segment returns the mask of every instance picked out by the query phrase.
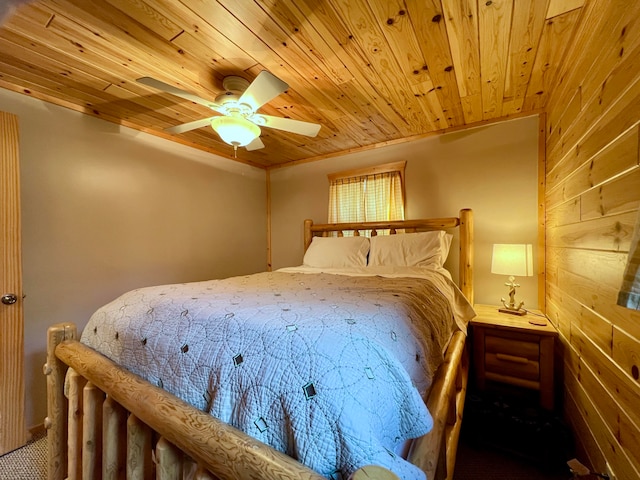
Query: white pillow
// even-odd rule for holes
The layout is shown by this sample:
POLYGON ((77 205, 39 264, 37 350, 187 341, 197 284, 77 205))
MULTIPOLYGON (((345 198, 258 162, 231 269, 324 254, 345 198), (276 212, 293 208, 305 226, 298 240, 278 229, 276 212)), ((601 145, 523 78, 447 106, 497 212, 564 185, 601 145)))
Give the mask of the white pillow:
POLYGON ((366 266, 370 243, 368 237, 355 237, 313 237, 312 241, 304 256, 303 265, 312 267, 327 268, 338 268, 361 267, 366 266))
POLYGON ((372 266, 425 266, 434 265, 438 267, 442 267, 448 255, 453 235, 449 234, 444 231, 431 231, 424 232, 374 236, 370 238, 371 243, 368 264, 372 266))

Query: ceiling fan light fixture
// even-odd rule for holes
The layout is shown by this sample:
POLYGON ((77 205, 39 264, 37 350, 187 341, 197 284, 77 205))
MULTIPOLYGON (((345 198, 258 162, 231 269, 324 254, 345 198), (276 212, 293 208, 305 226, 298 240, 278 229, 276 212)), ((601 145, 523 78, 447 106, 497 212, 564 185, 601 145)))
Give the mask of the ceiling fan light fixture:
POLYGON ((239 117, 218 116, 211 120, 211 126, 221 138, 226 143, 235 147, 244 147, 260 136, 261 132, 259 127, 246 119, 239 117))
POLYGON ((213 102, 150 77, 143 77, 137 80, 142 84, 207 107, 219 114, 209 117, 164 129, 171 134, 181 134, 210 125, 223 141, 233 147, 235 157, 238 147, 244 147, 249 151, 257 150, 265 147, 260 138, 261 126, 286 132, 313 137, 317 136, 321 125, 294 119, 256 113, 263 105, 284 92, 289 88, 287 84, 269 72, 262 70, 252 82, 237 76, 228 76, 223 79, 224 92, 218 95, 213 102))

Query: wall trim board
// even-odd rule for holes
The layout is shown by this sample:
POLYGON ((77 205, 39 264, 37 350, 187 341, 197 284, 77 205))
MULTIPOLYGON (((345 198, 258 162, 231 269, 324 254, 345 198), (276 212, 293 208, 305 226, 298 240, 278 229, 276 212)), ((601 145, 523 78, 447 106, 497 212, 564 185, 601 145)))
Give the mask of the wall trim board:
POLYGON ((546 313, 546 306, 545 302, 546 294, 545 288, 546 282, 546 206, 545 202, 546 182, 546 151, 545 147, 546 143, 546 114, 543 113, 539 115, 538 137, 538 240, 537 245, 538 259, 537 263, 538 277, 538 301, 539 309, 546 313))

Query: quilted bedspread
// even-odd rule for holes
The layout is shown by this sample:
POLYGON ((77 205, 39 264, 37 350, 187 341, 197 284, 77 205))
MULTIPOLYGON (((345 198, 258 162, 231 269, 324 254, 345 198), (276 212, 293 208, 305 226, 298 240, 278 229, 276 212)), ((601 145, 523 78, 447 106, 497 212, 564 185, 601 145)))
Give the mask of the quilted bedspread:
POLYGON ((394 452, 404 441, 426 434, 432 427, 432 419, 420 397, 429 387, 436 366, 455 326, 450 303, 429 280, 417 278, 352 277, 340 275, 270 272, 219 280, 142 288, 127 293, 95 312, 84 330, 81 341, 133 372, 203 410, 296 459, 328 478, 345 479, 357 468, 369 464, 383 465, 404 479, 425 478, 423 473, 394 452))

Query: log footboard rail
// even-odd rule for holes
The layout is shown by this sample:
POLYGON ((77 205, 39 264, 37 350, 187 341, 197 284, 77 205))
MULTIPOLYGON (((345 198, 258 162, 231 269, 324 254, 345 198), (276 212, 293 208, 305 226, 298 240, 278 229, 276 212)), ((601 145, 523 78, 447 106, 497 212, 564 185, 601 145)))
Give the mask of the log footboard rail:
MULTIPOLYGON (((321 480, 325 478, 286 455, 258 441, 212 416, 189 405, 171 394, 131 373, 79 342, 75 325, 70 322, 51 326, 48 331, 47 363, 43 366, 47 381, 48 408, 47 417, 48 480, 99 479, 208 479, 321 480)), ((414 441, 409 459, 425 471, 428 479, 452 477, 468 372, 464 333, 456 332, 450 344, 444 361, 437 373, 426 403, 434 419, 434 427, 430 433, 414 441)), ((368 466, 355 472, 351 480, 392 480, 397 478, 393 473, 380 467, 368 466)))

